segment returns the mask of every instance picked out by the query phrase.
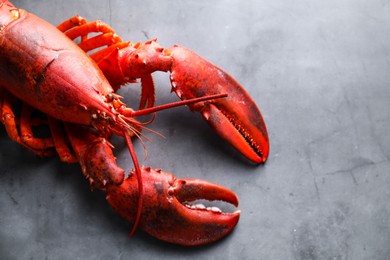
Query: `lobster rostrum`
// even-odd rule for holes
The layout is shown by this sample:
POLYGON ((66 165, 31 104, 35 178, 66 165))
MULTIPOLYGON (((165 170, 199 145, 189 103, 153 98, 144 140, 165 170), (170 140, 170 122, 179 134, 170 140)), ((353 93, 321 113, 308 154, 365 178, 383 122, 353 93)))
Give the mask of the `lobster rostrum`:
POLYGON ((239 212, 224 214, 212 208, 206 209, 200 206, 184 206, 183 203, 199 199, 222 200, 237 205, 238 200, 234 193, 220 186, 198 180, 177 180, 171 174, 139 166, 130 138, 133 134, 139 136, 142 125, 132 117, 154 112, 167 107, 154 107, 154 89, 151 73, 155 71, 170 71, 172 88, 183 101, 176 105, 187 104, 193 111, 199 111, 214 130, 250 160, 256 163, 264 162, 268 155, 268 140, 266 128, 257 106, 241 86, 228 74, 191 51, 179 46, 163 49, 153 40, 144 44, 138 43, 122 42, 110 27, 99 22, 88 23, 80 17, 75 17, 61 24, 58 29, 39 18, 23 10, 15 8, 9 1, 0 0, 0 92, 3 121, 11 138, 41 155, 46 155, 53 145, 62 158, 71 161, 76 160, 71 156, 61 156, 66 147, 58 129, 59 120, 64 122, 71 146, 82 166, 84 174, 90 179, 92 186, 106 191, 108 201, 116 211, 134 224, 133 233, 138 224, 147 232, 165 241, 186 245, 195 245, 213 242, 229 233, 238 222, 239 212), (9 102, 14 96, 30 106, 48 115, 52 137, 44 140, 32 138, 30 126, 34 124, 27 109, 22 109, 20 121, 14 119, 9 102), (106 139, 110 133, 124 136, 136 169, 124 180, 124 171, 115 164, 110 145, 106 139), (141 78, 142 85, 141 110, 135 111, 125 106, 114 91, 120 86, 141 78), (85 52, 102 46, 109 46, 89 56, 85 52), (98 31, 103 33, 88 40, 87 34, 98 31), (16 125, 22 133, 26 131, 29 138, 20 138, 16 125), (71 40, 80 36, 82 40, 79 47, 71 40), (221 99, 219 93, 228 93, 227 97, 221 99))

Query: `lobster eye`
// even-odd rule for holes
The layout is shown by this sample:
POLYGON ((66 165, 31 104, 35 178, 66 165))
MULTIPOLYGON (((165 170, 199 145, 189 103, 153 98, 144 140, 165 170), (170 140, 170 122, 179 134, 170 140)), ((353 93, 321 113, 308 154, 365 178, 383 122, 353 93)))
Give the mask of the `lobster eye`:
POLYGON ((110 93, 106 95, 106 101, 108 102, 112 102, 114 99, 114 95, 111 93, 110 93))

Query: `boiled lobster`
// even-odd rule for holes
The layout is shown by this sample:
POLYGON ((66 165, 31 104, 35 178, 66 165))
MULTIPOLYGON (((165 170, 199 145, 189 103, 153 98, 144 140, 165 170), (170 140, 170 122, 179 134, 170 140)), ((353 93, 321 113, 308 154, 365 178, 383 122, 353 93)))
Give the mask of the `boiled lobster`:
POLYGON ((222 237, 231 231, 238 221, 239 213, 226 214, 196 207, 183 206, 183 202, 199 199, 222 200, 237 205, 238 200, 234 193, 222 187, 199 180, 177 180, 171 175, 158 170, 139 166, 130 137, 134 135, 140 135, 141 124, 132 117, 154 112, 167 107, 154 107, 154 89, 151 73, 158 70, 171 72, 172 88, 183 101, 176 105, 187 104, 192 110, 200 112, 213 129, 229 142, 246 157, 255 163, 264 162, 268 155, 269 144, 266 128, 257 106, 241 86, 225 72, 185 48, 177 46, 167 49, 161 48, 154 39, 144 44, 138 43, 122 42, 110 27, 100 22, 88 23, 80 17, 75 17, 61 24, 57 29, 41 19, 23 10, 15 8, 9 1, 0 0, 0 104, 2 108, 2 120, 11 138, 40 155, 49 154, 53 145, 63 160, 80 162, 84 173, 90 180, 93 187, 106 190, 109 204, 123 216, 134 223, 133 232, 138 224, 147 232, 165 241, 186 245, 195 245, 209 243, 222 237), (106 139, 112 133, 124 136, 136 169, 124 180, 124 171, 115 164, 110 145, 106 139), (134 81, 139 78, 142 84, 141 110, 135 111, 126 107, 114 90, 126 83, 134 81), (44 139, 35 138, 31 130, 31 125, 35 124, 31 117, 30 106, 47 114, 52 136, 44 139), (11 103, 15 97, 24 102, 19 121, 15 119, 11 103), (70 153, 59 122, 65 122, 65 129, 75 156, 70 153), (93 62, 85 52, 103 46, 107 47, 91 55, 93 62), (97 37, 87 38, 90 32, 102 32, 97 37), (79 47, 69 39, 82 38, 79 47), (223 98, 219 93, 228 93, 227 97, 223 98))

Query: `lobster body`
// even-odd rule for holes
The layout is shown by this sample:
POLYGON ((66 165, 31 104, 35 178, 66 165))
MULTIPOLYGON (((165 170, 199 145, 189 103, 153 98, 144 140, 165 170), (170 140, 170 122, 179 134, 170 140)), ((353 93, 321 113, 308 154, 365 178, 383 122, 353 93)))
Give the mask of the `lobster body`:
POLYGON ((92 124, 92 117, 103 112, 105 116, 113 118, 115 114, 108 104, 103 101, 106 95, 114 91, 100 70, 80 48, 52 25, 40 18, 30 13, 18 9, 12 12, 17 13, 16 18, 9 17, 9 21, 2 20, 0 35, 0 84, 17 97, 43 112, 61 120, 74 123, 88 125, 92 124))
POLYGON ((198 245, 214 242, 231 232, 239 220, 240 212, 224 213, 218 209, 193 203, 199 200, 220 200, 238 206, 238 198, 233 192, 221 186, 197 179, 177 179, 174 175, 147 167, 140 167, 130 137, 134 135, 140 138, 144 123, 137 122, 133 117, 150 114, 157 111, 179 105, 188 105, 192 111, 200 112, 207 123, 239 152, 253 163, 266 162, 269 150, 268 134, 260 112, 253 100, 240 84, 224 71, 186 48, 176 45, 170 48, 161 48, 155 40, 134 44, 122 41, 109 26, 99 21, 87 22, 84 18, 76 16, 55 27, 37 16, 15 7, 6 0, 0 0, 0 101, 1 121, 12 139, 41 156, 46 156, 53 147, 63 161, 80 163, 84 175, 90 182, 91 188, 105 191, 110 205, 122 216, 134 224, 132 234, 138 225, 146 232, 164 241, 185 245, 198 245), (156 71, 170 72, 172 89, 182 101, 155 107, 154 85, 151 74, 156 71), (135 168, 126 178, 124 170, 116 164, 111 145, 106 139, 112 133, 124 136, 135 168), (134 82, 140 79, 142 92, 139 112, 127 108, 114 91, 124 84, 134 82), (49 126, 51 136, 45 139, 34 138, 31 128, 33 124, 32 112, 35 108, 46 116, 45 126, 49 126), (19 117, 13 113, 13 102, 16 98, 21 100, 22 106, 19 117), (81 40, 78 45, 73 42, 78 36, 81 40), (90 56, 86 53, 91 50, 97 50, 90 56), (90 38, 90 34, 99 34, 90 38))

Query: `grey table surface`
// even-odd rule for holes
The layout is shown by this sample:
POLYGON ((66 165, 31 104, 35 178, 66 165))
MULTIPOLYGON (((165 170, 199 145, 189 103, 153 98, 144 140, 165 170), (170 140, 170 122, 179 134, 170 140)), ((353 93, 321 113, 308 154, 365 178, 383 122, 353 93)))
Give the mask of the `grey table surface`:
MULTIPOLYGON (((13 0, 16 6, 30 11, 55 24, 78 13, 90 20, 101 19, 110 24, 124 40, 142 41, 157 37, 162 46, 168 47, 177 43, 188 47, 228 71, 247 89, 261 109, 269 130, 271 149, 268 163, 255 167, 243 159, 213 133, 198 115, 181 108, 160 113, 150 127, 164 135, 165 139, 152 135, 153 143, 146 143, 148 158, 143 160, 143 148, 138 141, 137 148, 142 164, 162 168, 182 178, 189 177, 204 179, 226 186, 236 192, 240 199, 241 219, 234 232, 220 242, 204 247, 185 248, 158 241, 139 230, 133 238, 129 238, 130 226, 112 211, 100 192, 91 192, 77 165, 66 165, 55 158, 41 159, 14 143, 7 137, 4 128, 0 128, 0 258, 7 259, 239 259, 390 259, 390 72, 390 2, 385 0, 337 0, 289 1, 285 0, 175 1, 146 0, 142 1, 66 0, 13 0)), ((157 72, 156 79, 158 104, 177 100, 176 95, 170 95, 169 75, 157 72)), ((133 167, 122 141, 116 141, 118 163, 128 171, 133 167)), ((134 97, 138 95, 137 87, 129 87, 126 93, 134 97)))

